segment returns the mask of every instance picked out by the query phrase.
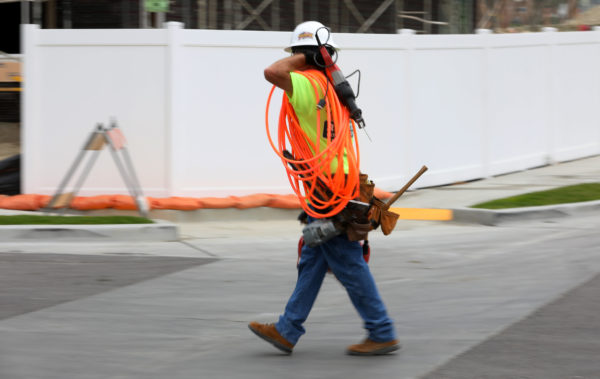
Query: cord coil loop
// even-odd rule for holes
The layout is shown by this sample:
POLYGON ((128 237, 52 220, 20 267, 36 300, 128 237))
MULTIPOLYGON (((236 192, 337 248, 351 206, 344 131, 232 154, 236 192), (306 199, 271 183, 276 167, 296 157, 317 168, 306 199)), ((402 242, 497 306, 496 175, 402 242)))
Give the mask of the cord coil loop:
POLYGON ((329 84, 325 75, 317 70, 297 71, 312 83, 316 99, 324 98, 328 123, 324 125, 320 111, 317 112, 316 129, 316 141, 312 140, 302 128, 288 97, 284 93, 279 116, 277 142, 277 146, 271 135, 269 125, 269 113, 270 103, 276 86, 273 86, 269 94, 266 107, 266 129, 269 143, 284 165, 291 187, 298 198, 304 211, 309 215, 316 218, 324 218, 334 216, 344 209, 349 201, 359 196, 359 173, 360 161, 358 141, 356 136, 356 125, 350 117, 348 109, 342 104, 334 91, 328 89, 329 84), (347 173, 344 169, 344 160, 347 160, 347 173), (322 130, 329 125, 328 130, 322 130))

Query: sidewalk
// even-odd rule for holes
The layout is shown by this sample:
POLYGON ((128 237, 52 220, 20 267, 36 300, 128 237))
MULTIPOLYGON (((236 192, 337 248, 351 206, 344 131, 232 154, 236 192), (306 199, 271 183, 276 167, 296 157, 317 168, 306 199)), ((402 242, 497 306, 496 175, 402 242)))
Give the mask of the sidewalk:
POLYGON ((588 182, 600 182, 600 155, 587 158, 531 169, 466 183, 423 189, 405 194, 394 206, 401 207, 440 208, 459 209, 483 202, 530 192, 546 190, 558 187, 588 182))

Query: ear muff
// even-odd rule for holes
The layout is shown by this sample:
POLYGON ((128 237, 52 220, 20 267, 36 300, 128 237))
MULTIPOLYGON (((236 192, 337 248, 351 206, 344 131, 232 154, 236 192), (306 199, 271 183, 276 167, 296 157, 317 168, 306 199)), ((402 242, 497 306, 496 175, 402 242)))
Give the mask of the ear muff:
MULTIPOLYGON (((296 46, 291 48, 292 53, 296 54, 297 53, 301 53, 305 55, 307 64, 314 65, 321 69, 325 67, 325 62, 323 59, 318 47, 316 46, 296 46)), ((329 52, 330 56, 334 57, 337 53, 335 49, 330 46, 326 46, 327 51, 329 52)))

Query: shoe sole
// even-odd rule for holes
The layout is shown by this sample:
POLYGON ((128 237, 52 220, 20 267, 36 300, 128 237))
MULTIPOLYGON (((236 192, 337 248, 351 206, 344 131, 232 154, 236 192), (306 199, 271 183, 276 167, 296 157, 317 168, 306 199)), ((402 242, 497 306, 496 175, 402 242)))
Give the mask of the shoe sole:
POLYGON ((358 356, 372 356, 385 355, 391 353, 400 349, 402 345, 391 345, 393 346, 386 347, 376 350, 368 352, 360 352, 351 350, 347 350, 347 354, 349 355, 358 356))
POLYGON ((289 348, 276 341, 265 336, 254 329, 249 325, 248 324, 248 328, 256 335, 267 342, 271 343, 274 346, 280 350, 288 354, 292 354, 292 349, 289 348))

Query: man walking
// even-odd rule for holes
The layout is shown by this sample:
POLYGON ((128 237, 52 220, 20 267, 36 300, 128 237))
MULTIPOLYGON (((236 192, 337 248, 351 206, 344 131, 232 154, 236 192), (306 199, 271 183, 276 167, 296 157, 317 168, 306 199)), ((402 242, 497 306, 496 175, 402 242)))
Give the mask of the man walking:
MULTIPOLYGON (((386 309, 379 294, 373 277, 363 256, 363 250, 359 242, 350 240, 346 233, 342 233, 314 247, 303 245, 298 266, 298 276, 296 285, 283 313, 275 324, 250 323, 249 328, 257 335, 286 353, 291 353, 298 340, 305 332, 303 325, 315 301, 326 274, 329 268, 345 288, 354 306, 364 322, 364 326, 368 334, 363 342, 347 347, 347 353, 353 355, 382 355, 398 350, 400 346, 396 338, 392 320, 388 317, 386 309)), ((319 52, 316 36, 319 30, 326 30, 321 23, 314 21, 301 23, 295 28, 290 45, 286 50, 293 52, 291 56, 277 61, 265 69, 264 75, 267 80, 284 91, 303 132, 303 138, 313 140, 317 145, 332 132, 328 127, 327 115, 333 116, 333 112, 318 106, 317 91, 320 98, 326 96, 329 89, 316 91, 314 81, 308 77, 316 77, 329 85, 323 71, 324 63, 319 52), (310 75, 302 74, 310 71, 310 75)), ((344 172, 340 174, 347 177, 355 174, 348 170, 348 157, 344 155, 335 162, 342 163, 344 172)), ((330 35, 326 44, 330 50, 337 48, 330 35)), ((308 216, 307 222, 311 223, 320 219, 308 216)), ((337 164, 330 169, 339 173, 341 169, 337 164)), ((312 208, 319 204, 310 204, 312 208)))

